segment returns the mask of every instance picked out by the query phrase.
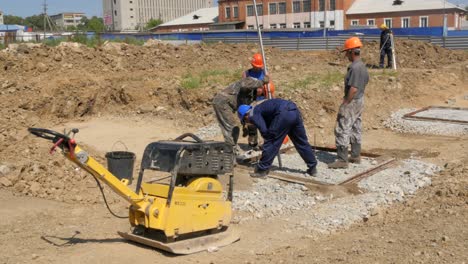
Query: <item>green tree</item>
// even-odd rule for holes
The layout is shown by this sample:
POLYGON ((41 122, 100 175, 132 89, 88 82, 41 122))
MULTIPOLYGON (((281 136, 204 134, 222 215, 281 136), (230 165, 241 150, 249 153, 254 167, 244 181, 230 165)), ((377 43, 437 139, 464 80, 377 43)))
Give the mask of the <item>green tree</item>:
POLYGON ((150 19, 146 25, 145 28, 147 30, 155 27, 161 24, 163 24, 163 21, 160 19, 150 19))
POLYGON ((38 15, 35 15, 28 17, 25 18, 25 25, 32 28, 34 31, 43 30, 44 28, 44 15, 42 14, 38 15))
POLYGON ((94 16, 90 19, 85 16, 83 16, 81 20, 81 23, 77 26, 77 30, 82 31, 91 31, 99 33, 104 31, 105 29, 104 23, 102 18, 101 18, 94 16))
POLYGON ((88 22, 88 23, 87 27, 89 31, 93 31, 99 33, 104 31, 105 29, 104 23, 102 18, 99 18, 95 16, 93 16, 88 22))
POLYGON ((5 15, 4 18, 4 24, 8 24, 13 25, 11 24, 20 25, 24 25, 24 21, 25 22, 23 18, 18 16, 10 15, 5 15))

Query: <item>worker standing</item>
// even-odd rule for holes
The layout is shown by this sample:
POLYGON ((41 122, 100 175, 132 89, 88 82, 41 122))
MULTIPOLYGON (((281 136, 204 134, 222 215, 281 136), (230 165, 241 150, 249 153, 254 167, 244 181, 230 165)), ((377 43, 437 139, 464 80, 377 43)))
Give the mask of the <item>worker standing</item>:
POLYGON ((369 80, 369 75, 366 66, 361 60, 360 55, 362 44, 359 38, 355 37, 351 37, 345 41, 344 47, 342 51, 346 52, 346 56, 351 63, 347 70, 344 82, 344 97, 337 116, 337 123, 335 129, 335 136, 337 152, 337 160, 327 166, 330 168, 335 169, 348 167, 348 146, 351 142, 351 157, 349 161, 353 163, 360 163, 362 123, 362 114, 364 103, 364 92, 369 80))
POLYGON ((268 81, 267 75, 264 80, 260 80, 250 77, 241 79, 241 80, 230 85, 228 87, 216 94, 213 100, 213 105, 216 116, 226 143, 235 147, 237 144, 240 132, 235 115, 239 105, 246 104, 250 104, 255 100, 257 91, 258 89, 262 89, 263 84, 268 81))
MULTIPOLYGON (((264 80, 267 75, 264 69, 264 64, 262 55, 259 53, 255 53, 252 57, 250 61, 252 68, 249 69, 243 72, 243 78, 251 77, 260 80, 264 80)), ((258 137, 258 132, 254 125, 243 125, 243 137, 248 137, 248 142, 249 146, 254 148, 257 147, 259 142, 258 137)), ((260 103, 266 99, 267 89, 266 85, 270 85, 270 90, 271 94, 274 94, 274 84, 270 81, 269 83, 264 85, 262 90, 258 89, 257 95, 255 99, 255 103, 260 103)))
POLYGON ((259 129, 261 134, 265 141, 261 158, 254 171, 250 177, 262 178, 267 176, 274 159, 278 154, 281 146, 286 136, 289 136, 298 152, 308 167, 307 174, 315 177, 317 173, 317 161, 311 146, 308 141, 301 114, 295 103, 282 99, 271 99, 263 102, 255 106, 245 105, 241 105, 238 110, 239 117, 242 123, 249 123, 254 125, 259 129))
POLYGON ((380 42, 380 62, 379 66, 380 68, 384 68, 384 64, 385 56, 387 56, 388 64, 387 63, 387 68, 392 68, 393 59, 392 44, 392 40, 391 36, 392 32, 386 25, 387 24, 381 24, 379 28, 381 29, 380 42))

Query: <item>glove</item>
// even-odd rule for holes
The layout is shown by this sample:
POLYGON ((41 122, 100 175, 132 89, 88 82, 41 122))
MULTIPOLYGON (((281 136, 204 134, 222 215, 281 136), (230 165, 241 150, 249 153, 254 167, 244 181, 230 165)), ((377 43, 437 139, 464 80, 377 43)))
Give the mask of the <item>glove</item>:
POLYGON ((265 75, 263 81, 264 85, 265 84, 269 83, 270 79, 268 75, 265 75))

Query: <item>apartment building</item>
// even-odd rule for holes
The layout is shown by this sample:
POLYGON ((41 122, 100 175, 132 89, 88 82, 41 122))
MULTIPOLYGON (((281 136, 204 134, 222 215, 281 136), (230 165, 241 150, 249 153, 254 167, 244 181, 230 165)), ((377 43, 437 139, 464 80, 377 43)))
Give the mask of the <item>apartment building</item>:
MULTIPOLYGON (((447 16, 447 24, 449 29, 458 29, 462 26, 462 22, 465 18, 466 11, 462 8, 443 0, 256 0, 260 27, 266 29, 274 29, 325 28, 338 30, 358 28, 374 28, 381 24, 385 23, 394 28, 409 27, 442 27, 444 23, 444 17, 447 16)), ((256 29, 256 24, 253 0, 219 0, 219 22, 213 25, 217 29, 256 29)))
POLYGON ((50 16, 51 19, 59 29, 66 29, 71 26, 77 27, 81 22, 81 19, 86 15, 83 13, 76 13, 71 12, 67 13, 62 13, 50 16))
POLYGON ((441 0, 403 0, 399 1, 391 0, 358 0, 346 11, 346 28, 373 27, 384 23, 391 28, 407 28, 430 27, 440 27, 444 26, 444 17, 448 17, 446 22, 448 30, 456 30, 462 28, 462 21, 465 20, 466 10, 447 1, 441 0))
POLYGON ((129 31, 142 30, 150 19, 160 19, 164 22, 170 21, 202 8, 207 8, 213 6, 213 0, 103 0, 103 16, 105 25, 109 30, 118 31, 129 31))
POLYGON ((4 23, 4 18, 3 13, 0 9, 0 25, 3 25, 4 23))
MULTIPOLYGON (((325 27, 340 30, 344 29, 345 12, 355 0, 258 0, 257 3, 257 9, 259 17, 259 27, 267 29, 306 28, 323 28, 325 27)), ((256 28, 255 15, 253 1, 249 0, 219 0, 219 25, 226 25, 225 29, 252 29, 256 28)))

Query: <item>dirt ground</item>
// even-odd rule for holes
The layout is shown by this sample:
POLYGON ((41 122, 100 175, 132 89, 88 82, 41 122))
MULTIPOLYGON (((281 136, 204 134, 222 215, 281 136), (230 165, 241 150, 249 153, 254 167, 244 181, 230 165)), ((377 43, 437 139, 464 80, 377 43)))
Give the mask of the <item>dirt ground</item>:
MULTIPOLYGON (((468 137, 428 136, 399 134, 383 128, 382 123, 392 112, 399 109, 432 105, 468 107, 468 52, 450 51, 414 41, 400 42, 400 63, 398 72, 370 68, 371 81, 366 91, 366 108, 364 116, 364 150, 400 158, 416 157, 446 168, 434 178, 431 185, 403 203, 376 211, 373 216, 347 229, 330 234, 302 233, 279 217, 260 219, 232 225, 242 234, 240 241, 217 252, 176 257, 122 240, 115 232, 129 230, 127 220, 113 218, 105 208, 94 180, 58 155, 48 155, 50 143, 28 135, 27 127, 44 127, 58 130, 74 127, 80 128, 77 138, 100 162, 105 162, 104 153, 115 149, 128 148, 140 157, 146 144, 156 140, 173 138, 185 132, 196 132, 198 128, 215 123, 210 102, 216 91, 239 78, 243 69, 248 68, 248 61, 256 46, 213 44, 176 47, 157 43, 143 47, 116 44, 112 43, 93 49, 73 44, 65 44, 58 47, 21 47, 0 53, 0 248, 0 263, 124 263, 132 261, 183 263, 464 263, 468 258, 468 231, 465 227, 468 223, 468 137)), ((336 52, 283 51, 269 48, 267 55, 278 96, 294 100, 300 106, 309 133, 319 145, 334 145, 333 126, 342 91, 342 84, 347 62, 336 52)), ((364 49, 363 58, 368 65, 378 64, 374 42, 364 49)), ((125 204, 115 195, 106 190, 112 206, 119 214, 126 215, 125 204)))

